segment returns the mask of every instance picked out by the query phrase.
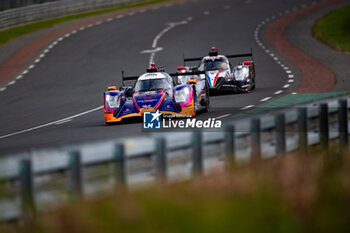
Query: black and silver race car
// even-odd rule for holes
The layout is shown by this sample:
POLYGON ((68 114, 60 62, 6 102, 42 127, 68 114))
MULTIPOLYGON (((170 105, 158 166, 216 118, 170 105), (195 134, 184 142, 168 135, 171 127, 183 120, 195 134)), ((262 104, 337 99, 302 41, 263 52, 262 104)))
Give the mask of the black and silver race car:
POLYGON ((199 61, 198 70, 205 72, 205 76, 209 84, 210 90, 212 92, 228 90, 231 90, 235 92, 249 92, 255 88, 255 69, 252 52, 243 54, 223 55, 219 55, 215 47, 213 47, 208 56, 203 57, 191 58, 184 58, 184 65, 186 62, 199 61), (250 57, 251 59, 243 62, 236 66, 232 66, 231 61, 230 63, 229 58, 239 58, 241 57, 250 57))

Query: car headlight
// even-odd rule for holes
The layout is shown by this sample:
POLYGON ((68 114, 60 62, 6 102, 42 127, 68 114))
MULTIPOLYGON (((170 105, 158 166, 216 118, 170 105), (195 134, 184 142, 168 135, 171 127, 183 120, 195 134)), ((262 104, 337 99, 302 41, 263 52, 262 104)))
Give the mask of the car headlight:
POLYGON ((188 87, 185 87, 181 89, 176 91, 175 94, 175 101, 178 103, 184 103, 186 102, 190 92, 188 87))
POLYGON ((249 77, 249 69, 246 67, 242 67, 244 68, 235 71, 235 76, 236 80, 244 80, 249 77))
POLYGON ((106 102, 109 108, 113 109, 115 108, 119 108, 120 104, 120 96, 114 96, 107 94, 106 93, 105 98, 106 102))

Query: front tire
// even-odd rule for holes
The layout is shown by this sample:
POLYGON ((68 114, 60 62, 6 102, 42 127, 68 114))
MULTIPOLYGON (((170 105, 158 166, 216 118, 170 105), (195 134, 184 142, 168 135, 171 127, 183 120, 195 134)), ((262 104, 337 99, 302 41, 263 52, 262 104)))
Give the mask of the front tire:
POLYGON ((196 111, 197 113, 198 105, 196 95, 196 91, 194 85, 192 86, 193 96, 193 100, 192 98, 193 106, 193 112, 192 117, 195 117, 196 115, 196 111), (197 107, 197 108, 196 110, 196 105, 197 107))
POLYGON ((252 83, 251 90, 254 90, 256 86, 255 78, 255 74, 253 80, 252 78, 252 83))
POLYGON ((208 83, 206 81, 205 85, 206 83, 205 87, 206 89, 205 88, 206 92, 205 97, 206 98, 205 107, 203 111, 203 112, 207 112, 209 111, 210 101, 210 96, 208 83))

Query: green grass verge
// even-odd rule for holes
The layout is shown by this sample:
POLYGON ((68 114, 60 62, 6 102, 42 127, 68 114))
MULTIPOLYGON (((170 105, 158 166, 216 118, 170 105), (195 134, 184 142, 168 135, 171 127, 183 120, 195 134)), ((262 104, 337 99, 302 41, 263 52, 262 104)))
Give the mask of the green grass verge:
POLYGON ((312 30, 314 36, 328 45, 335 49, 346 52, 350 52, 350 4, 349 6, 343 7, 335 10, 331 12, 322 18, 317 21, 314 25, 312 30))
POLYGON ((68 16, 60 17, 42 21, 34 23, 27 24, 22 26, 15 27, 1 31, 0 32, 0 45, 10 41, 20 36, 42 29, 51 27, 61 23, 82 18, 103 14, 119 10, 137 7, 143 6, 156 3, 167 1, 168 0, 149 0, 151 1, 146 1, 138 3, 126 5, 94 11, 82 13, 77 14, 68 16))

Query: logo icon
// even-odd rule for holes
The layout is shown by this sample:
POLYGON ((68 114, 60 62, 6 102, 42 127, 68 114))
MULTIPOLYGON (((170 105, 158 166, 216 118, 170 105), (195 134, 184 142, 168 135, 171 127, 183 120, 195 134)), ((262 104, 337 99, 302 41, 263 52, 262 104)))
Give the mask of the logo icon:
POLYGON ((143 117, 143 128, 146 129, 160 129, 161 127, 161 114, 158 109, 156 112, 144 112, 143 117))

